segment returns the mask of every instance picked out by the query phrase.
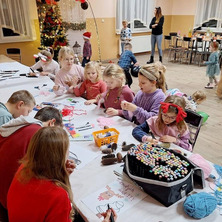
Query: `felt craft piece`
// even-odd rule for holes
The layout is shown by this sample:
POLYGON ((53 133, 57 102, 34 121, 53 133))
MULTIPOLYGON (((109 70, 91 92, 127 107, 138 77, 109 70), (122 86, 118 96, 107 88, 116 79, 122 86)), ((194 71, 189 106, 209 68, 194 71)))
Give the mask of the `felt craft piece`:
POLYGON ((109 126, 107 127, 114 125, 115 123, 115 121, 113 119, 104 117, 99 117, 97 120, 98 123, 101 128, 104 128, 106 125, 106 127, 109 126))
POLYGON ((186 213, 188 215, 194 218, 199 219, 203 218, 209 215, 216 209, 217 203, 217 199, 213 196, 205 192, 199 192, 201 193, 194 194, 187 197, 184 203, 184 210, 186 213))
POLYGON ((212 169, 209 163, 199 154, 193 154, 189 156, 188 159, 190 160, 202 169, 204 173, 204 177, 205 179, 208 178, 211 173, 212 169))

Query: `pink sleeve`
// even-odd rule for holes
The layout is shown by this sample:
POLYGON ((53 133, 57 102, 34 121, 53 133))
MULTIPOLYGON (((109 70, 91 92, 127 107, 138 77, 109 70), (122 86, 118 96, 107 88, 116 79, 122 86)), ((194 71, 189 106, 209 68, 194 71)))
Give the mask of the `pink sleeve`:
POLYGON ((59 72, 58 72, 56 76, 55 77, 55 85, 58 85, 59 86, 59 90, 58 91, 54 91, 55 94, 58 95, 63 95, 67 91, 65 86, 63 84, 62 79, 59 72))

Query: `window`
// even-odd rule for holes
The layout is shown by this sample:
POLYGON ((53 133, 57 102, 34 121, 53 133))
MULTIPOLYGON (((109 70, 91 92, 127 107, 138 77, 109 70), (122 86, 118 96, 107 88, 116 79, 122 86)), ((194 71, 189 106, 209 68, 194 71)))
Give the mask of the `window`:
POLYGON ((23 0, 15 1, 17 0, 1 0, 0 3, 0 43, 17 42, 26 41, 30 41, 35 39, 34 21, 31 19, 30 14, 30 9, 32 10, 30 5, 34 3, 35 3, 35 1, 23 0))
POLYGON ((195 17, 195 21, 194 28, 198 30, 207 30, 209 29, 214 32, 221 31, 222 33, 222 1, 220 0, 215 0, 211 1, 207 0, 198 0, 196 9, 197 8, 195 17))
POLYGON ((122 22, 123 20, 127 20, 129 24, 128 25, 131 29, 132 33, 145 32, 149 31, 149 25, 154 15, 153 14, 155 2, 154 0, 117 0, 116 19, 116 32, 119 34, 121 30, 122 26, 122 22))

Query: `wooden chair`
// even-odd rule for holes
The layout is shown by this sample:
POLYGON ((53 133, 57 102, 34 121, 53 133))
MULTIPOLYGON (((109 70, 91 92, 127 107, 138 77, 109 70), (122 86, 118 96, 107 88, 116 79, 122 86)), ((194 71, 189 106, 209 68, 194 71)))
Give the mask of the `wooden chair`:
POLYGON ((203 119, 203 117, 199 114, 191 110, 186 109, 187 117, 185 118, 185 122, 187 123, 190 133, 190 141, 189 141, 191 144, 194 150, 194 148, 195 144, 201 127, 203 119))
POLYGON ((7 55, 8 57, 21 63, 21 50, 18 48, 8 48, 7 50, 6 48, 7 55))

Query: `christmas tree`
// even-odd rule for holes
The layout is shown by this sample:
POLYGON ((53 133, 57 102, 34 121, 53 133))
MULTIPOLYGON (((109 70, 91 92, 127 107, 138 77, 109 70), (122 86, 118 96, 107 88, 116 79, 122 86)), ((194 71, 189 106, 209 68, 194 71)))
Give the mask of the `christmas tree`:
POLYGON ((57 60, 58 54, 59 49, 63 46, 65 46, 68 44, 66 36, 64 27, 62 25, 62 21, 59 9, 59 7, 55 1, 53 4, 50 4, 44 3, 37 1, 39 19, 40 25, 40 29, 41 45, 38 49, 44 49, 48 47, 52 47, 54 50, 54 59, 57 60))

